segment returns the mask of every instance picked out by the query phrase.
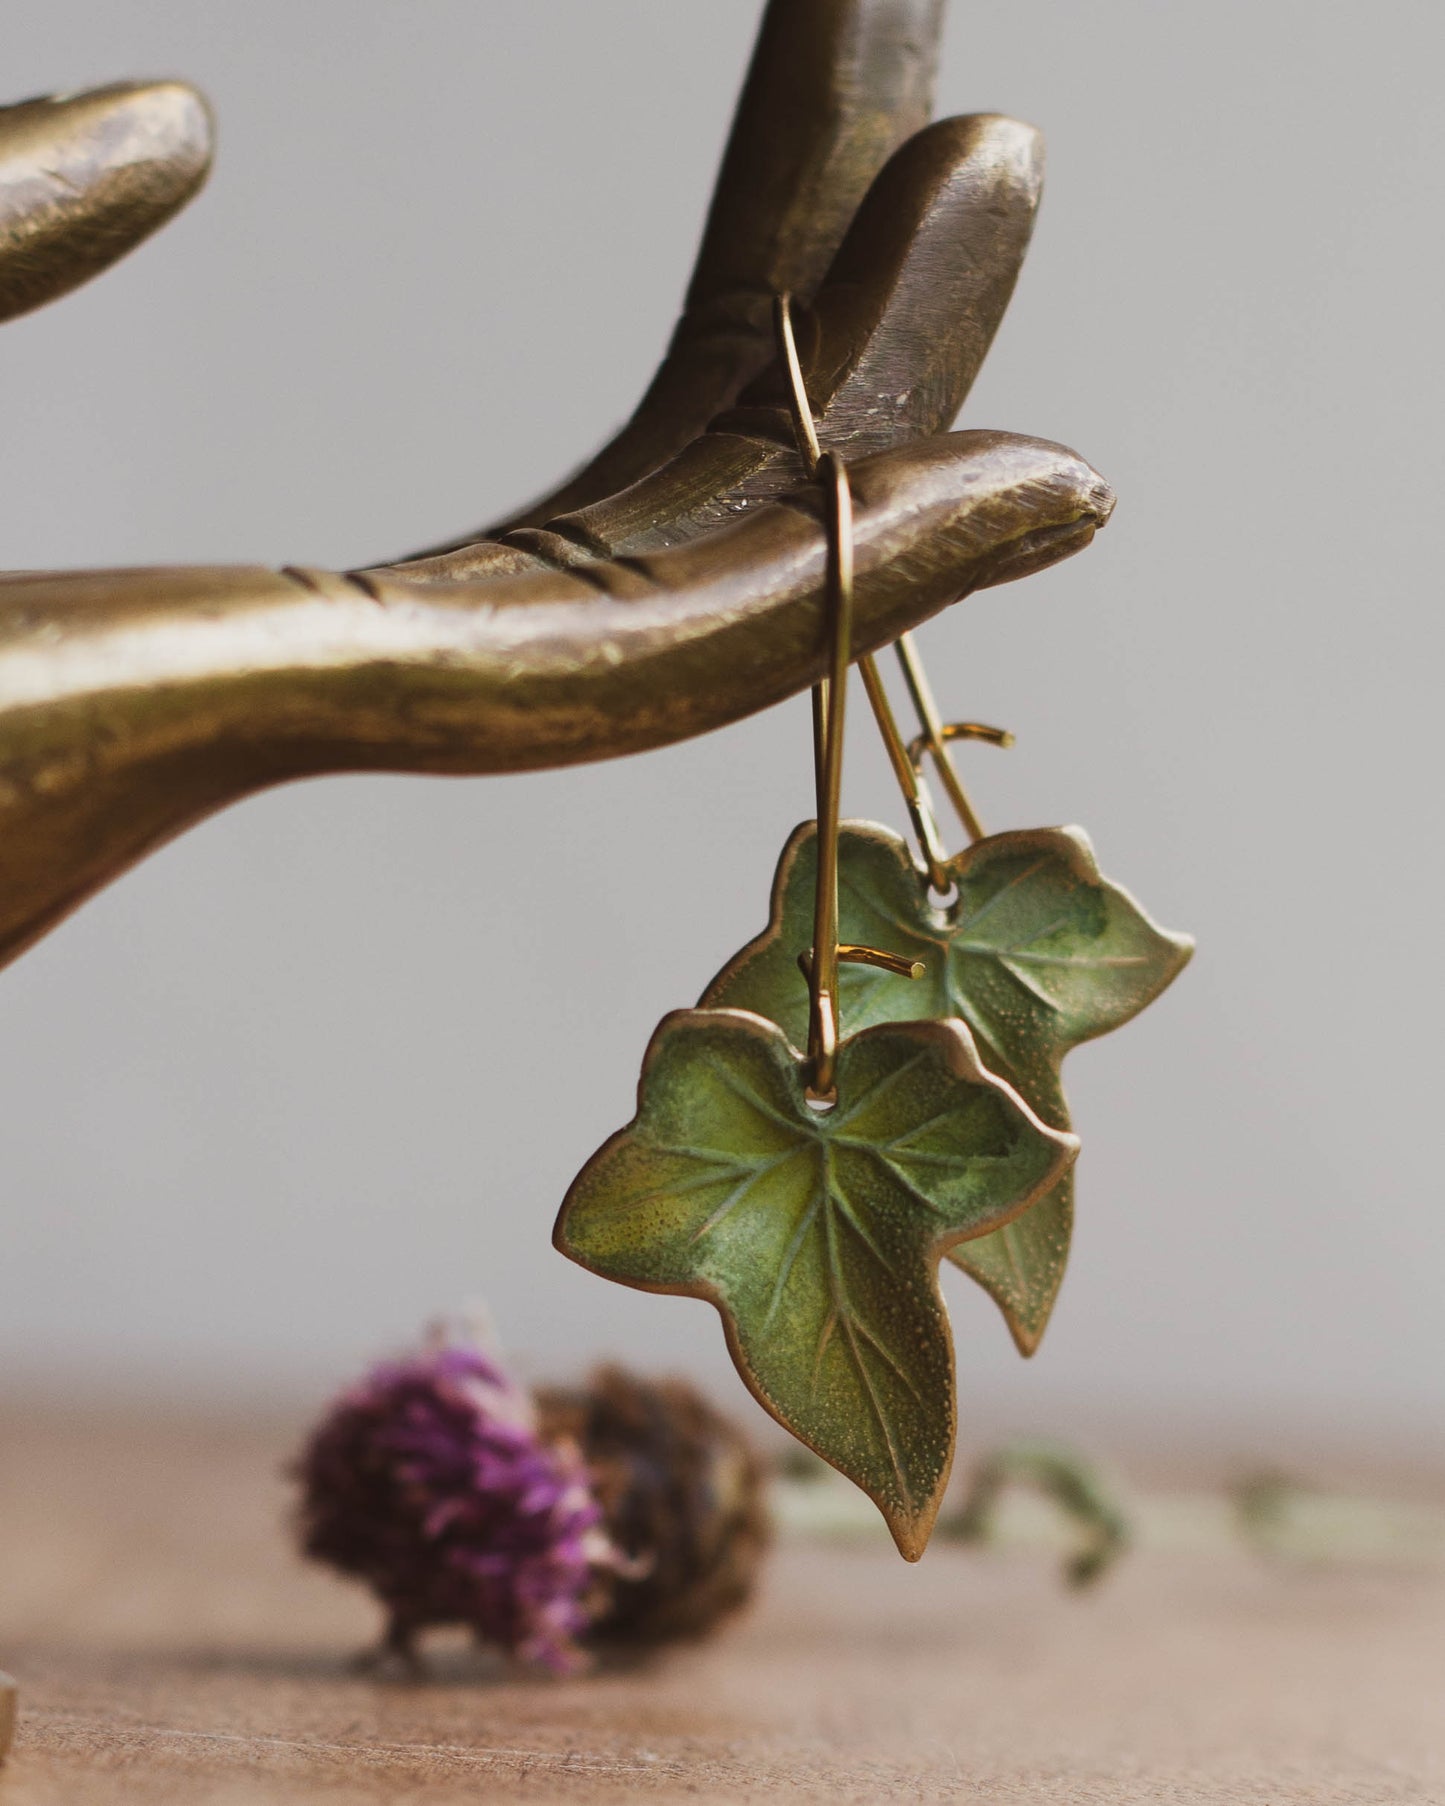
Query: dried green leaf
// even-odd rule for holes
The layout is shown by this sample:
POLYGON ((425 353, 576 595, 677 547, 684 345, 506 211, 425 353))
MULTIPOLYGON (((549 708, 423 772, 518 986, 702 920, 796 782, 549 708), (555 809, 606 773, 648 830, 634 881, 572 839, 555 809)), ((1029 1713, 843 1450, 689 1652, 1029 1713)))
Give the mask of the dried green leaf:
POLYGON ((839 1048, 837 1104, 821 1112, 805 1096, 806 1064, 776 1025, 743 1011, 676 1011, 659 1025, 644 1062, 637 1117, 590 1160, 567 1193, 553 1238, 560 1250, 593 1271, 642 1289, 704 1297, 720 1309, 734 1361, 755 1396, 782 1424, 870 1493, 908 1559, 922 1554, 949 1473, 956 1424, 952 1348, 937 1279, 938 1259, 956 1241, 990 1232, 1056 1181, 1078 1148, 1072 1137, 1045 1128, 1012 1090, 984 1070, 961 1022, 890 1023, 845 1040, 839 1048))
MULTIPOLYGON (((1006 832, 981 840, 949 863, 958 898, 948 909, 936 906, 905 842, 883 826, 846 822, 840 837, 840 939, 877 947, 923 963, 926 975, 913 981, 867 965, 841 967, 840 1010, 845 1033, 886 1021, 960 1016, 971 1027, 986 1065, 1014 1086, 1045 1123, 1065 1131, 1071 1124, 1058 1071, 1067 1051, 1128 1021, 1166 988, 1192 954, 1192 940, 1158 929, 1127 892, 1101 876, 1088 837, 1077 827, 1006 832)), ((719 973, 704 993, 703 1005, 751 1010, 776 1022, 794 1039, 806 1035, 807 989, 796 960, 811 941, 817 842, 811 821, 793 831, 775 877, 769 926, 719 973)), ((1066 1265, 1073 1219, 1072 1171, 1033 1207, 1001 1230, 957 1249, 950 1258, 983 1285, 999 1304, 1022 1353, 1033 1353, 1046 1326, 1066 1265)))

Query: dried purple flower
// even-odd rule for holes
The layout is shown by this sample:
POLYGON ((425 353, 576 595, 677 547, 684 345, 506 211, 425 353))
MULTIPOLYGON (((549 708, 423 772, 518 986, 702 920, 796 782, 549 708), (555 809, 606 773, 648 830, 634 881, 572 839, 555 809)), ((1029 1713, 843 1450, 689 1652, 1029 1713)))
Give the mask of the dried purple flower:
POLYGON ((410 1657, 418 1631, 430 1626, 456 1625, 526 1661, 563 1673, 580 1665, 578 1641, 591 1620, 587 1600, 596 1569, 611 1557, 599 1509, 575 1444, 540 1441, 529 1400, 479 1348, 454 1343, 378 1367, 334 1404, 310 1437, 295 1470, 302 1486, 300 1526, 303 1553, 367 1583, 389 1612, 386 1647, 410 1657))

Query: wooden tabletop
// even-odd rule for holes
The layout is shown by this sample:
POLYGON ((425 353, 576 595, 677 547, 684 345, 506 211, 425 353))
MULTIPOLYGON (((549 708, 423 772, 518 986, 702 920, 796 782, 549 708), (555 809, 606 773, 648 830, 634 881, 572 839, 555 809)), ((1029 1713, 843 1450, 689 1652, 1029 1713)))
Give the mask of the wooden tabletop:
POLYGON ((1445 1576, 1428 1568, 1270 1564, 1241 1546, 1134 1553, 1097 1593, 1068 1595, 1044 1552, 936 1549, 910 1568, 883 1546, 833 1547, 797 1540, 778 1549, 758 1608, 720 1639, 642 1668, 560 1683, 499 1673, 457 1647, 442 1651, 429 1684, 386 1682, 352 1673, 349 1661, 377 1628, 361 1595, 293 1560, 283 1528, 288 1492, 281 1470, 299 1426, 212 1416, 31 1411, 0 1416, 0 1665, 20 1682, 18 1742, 0 1777, 0 1806, 183 1802, 186 1806, 486 1802, 830 1800, 1092 1803, 1445 1803, 1445 1576))

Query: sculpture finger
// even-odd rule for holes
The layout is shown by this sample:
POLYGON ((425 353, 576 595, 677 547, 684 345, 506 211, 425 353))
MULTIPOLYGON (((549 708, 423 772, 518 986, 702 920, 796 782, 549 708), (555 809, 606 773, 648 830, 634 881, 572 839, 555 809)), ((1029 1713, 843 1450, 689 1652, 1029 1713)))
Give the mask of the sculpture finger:
MULTIPOLYGON (((879 174, 834 259, 814 307, 799 320, 800 355, 822 443, 855 456, 943 430, 951 423, 976 375, 1008 304, 1031 234, 1043 178, 1042 140, 1034 128, 1000 115, 980 115, 935 122, 898 150, 879 174)), ((396 567, 420 582, 503 574, 655 550, 707 532, 795 485, 801 476, 782 372, 775 359, 739 402, 659 469, 616 495, 550 522, 396 567)))
POLYGON ((616 437, 556 490, 475 538, 496 536, 510 527, 536 524, 607 496, 648 474, 699 433, 772 358, 770 297, 783 290, 810 300, 870 182, 893 150, 926 122, 931 111, 943 0, 769 0, 725 150, 693 274, 670 346, 638 409, 616 437))
POLYGON ((178 81, 110 86, 75 95, 32 100, 0 109, 0 321, 22 314, 74 289, 113 263, 172 217, 202 186, 211 166, 213 125, 206 102, 195 90, 178 81))
MULTIPOLYGON (((226 803, 285 779, 346 770, 486 773, 581 763, 662 745, 736 721, 810 685, 824 672, 826 540, 818 491, 810 487, 686 545, 618 562, 454 584, 422 584, 386 571, 367 577, 229 567, 9 576, 0 580, 0 962, 12 958, 88 895, 162 842, 226 803)), ((855 654, 878 649, 971 589, 1003 581, 1083 547, 1113 506, 1107 486, 1076 454, 1042 441, 976 431, 928 441, 863 460, 852 468, 856 531, 855 654)))

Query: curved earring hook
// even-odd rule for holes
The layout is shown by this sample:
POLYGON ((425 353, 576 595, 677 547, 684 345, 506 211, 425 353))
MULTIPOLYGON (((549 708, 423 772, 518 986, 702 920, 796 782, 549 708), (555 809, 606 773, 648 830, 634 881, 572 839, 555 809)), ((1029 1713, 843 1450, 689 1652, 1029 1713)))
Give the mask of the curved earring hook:
MULTIPOLYGON (((839 943, 838 861, 847 682, 852 656, 854 571, 854 524, 851 486, 844 461, 836 452, 821 452, 793 335, 789 297, 784 293, 774 298, 774 326, 790 388, 790 409, 804 465, 823 487, 827 536, 826 601, 829 648, 827 676, 812 688, 816 801, 816 877, 812 949, 800 961, 809 986, 809 1095, 821 1104, 836 1097, 836 1059, 840 1030, 838 993, 840 960, 873 965, 913 979, 924 976, 924 965, 869 946, 839 943)), ((874 665, 870 654, 860 661, 866 671, 874 665)))
POLYGON ((973 721, 942 723, 910 635, 903 635, 895 648, 923 728, 906 749, 908 761, 915 774, 921 773, 924 758, 931 758, 968 839, 975 843, 987 834, 947 750, 948 746, 962 740, 978 741, 1005 749, 1015 745, 1015 736, 1009 730, 973 721))
POLYGON ((838 848, 848 672, 851 664, 854 560, 852 494, 844 462, 831 452, 820 457, 816 471, 823 490, 828 545, 826 587, 827 620, 830 646, 826 687, 822 694, 822 759, 817 768, 817 857, 810 990, 809 1056, 811 1064, 810 1093, 821 1100, 835 1096, 838 1032, 838 848))
MULTIPOLYGON (((918 766, 905 746, 874 657, 870 654, 858 660, 865 690, 907 810, 932 887, 941 893, 948 891, 951 881, 932 806, 918 766)), ((793 328, 790 298, 785 293, 775 299, 774 320, 781 360, 789 381, 789 406, 800 455, 810 474, 820 472, 824 455, 820 451, 816 426, 801 367, 793 328)), ((821 766, 826 756, 825 693, 821 685, 814 690, 815 758, 821 766)))

